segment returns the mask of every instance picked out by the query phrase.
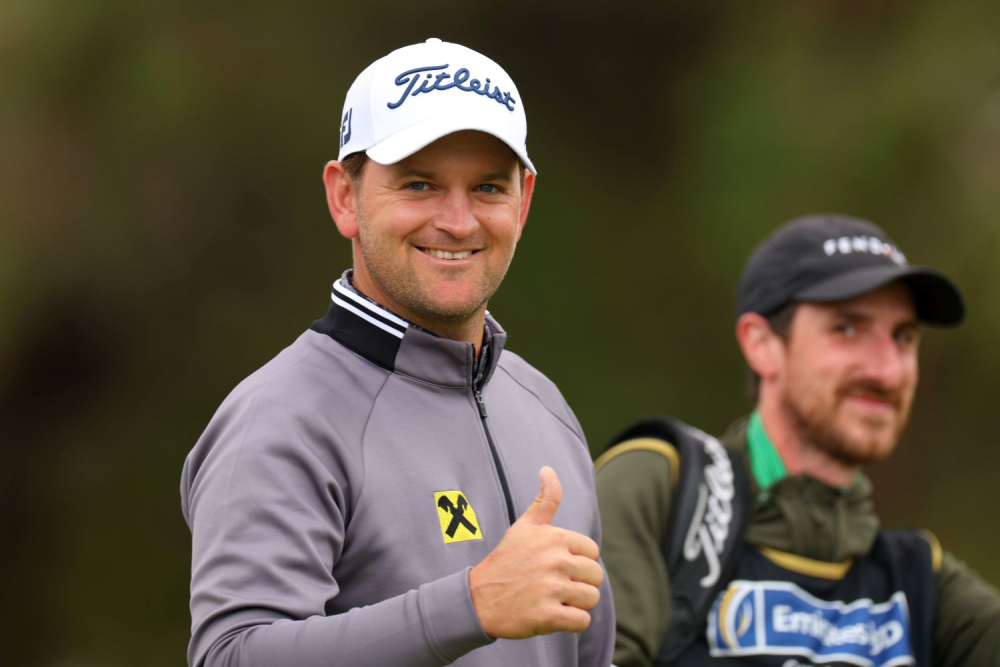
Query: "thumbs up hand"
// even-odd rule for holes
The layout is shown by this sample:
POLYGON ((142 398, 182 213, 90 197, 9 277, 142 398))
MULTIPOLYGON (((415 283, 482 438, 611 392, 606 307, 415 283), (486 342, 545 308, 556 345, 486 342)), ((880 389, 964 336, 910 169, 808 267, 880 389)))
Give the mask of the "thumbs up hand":
POLYGON ((526 511, 522 514, 517 523, 528 523, 534 525, 549 525, 558 509, 562 499, 562 491, 561 484, 554 470, 550 467, 544 466, 540 471, 541 488, 538 495, 526 511))
POLYGON ((600 598, 599 586, 603 582, 604 572, 597 560, 599 555, 598 545, 587 536, 550 525, 562 499, 561 485, 554 470, 546 466, 540 470, 541 489, 533 503, 509 529, 494 550, 470 571, 469 580, 473 603, 484 631, 491 637, 517 639, 563 631, 579 632, 587 628, 590 622, 589 610, 597 606, 600 598))

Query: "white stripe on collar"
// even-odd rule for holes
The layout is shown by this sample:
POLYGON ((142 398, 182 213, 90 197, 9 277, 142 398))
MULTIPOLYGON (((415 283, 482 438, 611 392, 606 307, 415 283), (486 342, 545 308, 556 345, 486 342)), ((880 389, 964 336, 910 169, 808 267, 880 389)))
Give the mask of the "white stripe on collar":
POLYGON ((333 285, 332 300, 340 306, 350 311, 381 329, 401 339, 409 323, 376 304, 360 296, 341 284, 341 280, 337 280, 333 285))

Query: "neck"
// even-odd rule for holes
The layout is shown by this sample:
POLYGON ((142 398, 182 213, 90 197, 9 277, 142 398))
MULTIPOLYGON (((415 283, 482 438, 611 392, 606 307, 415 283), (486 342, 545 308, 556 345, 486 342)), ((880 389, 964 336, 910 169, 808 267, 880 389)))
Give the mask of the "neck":
POLYGON ((807 475, 831 487, 846 488, 852 484, 860 468, 843 462, 830 455, 825 449, 808 439, 797 429, 793 418, 789 415, 777 397, 762 392, 757 408, 764 428, 774 446, 781 458, 789 475, 807 475))
POLYGON ((444 322, 436 319, 422 318, 418 315, 409 316, 403 315, 407 319, 421 327, 439 336, 450 339, 470 343, 474 348, 474 355, 478 360, 481 350, 485 324, 485 307, 468 320, 460 322, 444 322))
POLYGON ((384 294, 366 272, 355 268, 352 278, 352 285, 359 291, 400 317, 428 331, 444 338, 470 343, 474 348, 474 356, 478 359, 482 346, 486 309, 485 305, 470 317, 452 320, 433 317, 409 309, 384 294))

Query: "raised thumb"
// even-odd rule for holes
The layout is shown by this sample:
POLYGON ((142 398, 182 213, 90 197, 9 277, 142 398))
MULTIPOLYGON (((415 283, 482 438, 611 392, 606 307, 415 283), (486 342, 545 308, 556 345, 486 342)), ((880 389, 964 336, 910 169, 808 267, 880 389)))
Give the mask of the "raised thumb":
POLYGON ((550 523, 559 507, 562 497, 562 491, 561 484, 554 470, 550 466, 545 466, 540 469, 541 490, 530 507, 522 514, 520 521, 538 525, 545 525, 550 523))

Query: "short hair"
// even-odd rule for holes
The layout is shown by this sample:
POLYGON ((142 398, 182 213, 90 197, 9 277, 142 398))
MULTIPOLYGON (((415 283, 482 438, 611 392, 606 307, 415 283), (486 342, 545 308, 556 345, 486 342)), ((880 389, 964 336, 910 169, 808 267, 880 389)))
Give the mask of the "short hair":
MULTIPOLYGON (((364 151, 361 151, 351 154, 344 158, 341 163, 345 171, 356 186, 359 183, 363 175, 364 167, 370 159, 364 151)), ((526 167, 519 157, 518 162, 520 178, 520 186, 522 193, 524 188, 525 175, 526 167)))
POLYGON ((369 159, 365 151, 361 151, 350 154, 341 161, 342 166, 355 185, 359 182, 363 174, 363 170, 369 159))
MULTIPOLYGON (((795 302, 790 302, 766 317, 770 330, 787 343, 793 318, 799 304, 795 302)), ((760 377, 748 364, 747 368, 748 391, 751 401, 755 406, 759 398, 760 377)))

